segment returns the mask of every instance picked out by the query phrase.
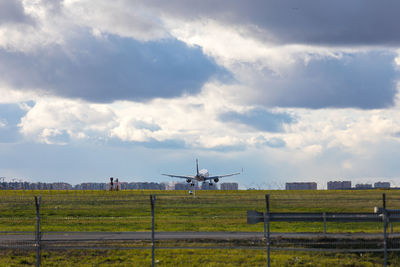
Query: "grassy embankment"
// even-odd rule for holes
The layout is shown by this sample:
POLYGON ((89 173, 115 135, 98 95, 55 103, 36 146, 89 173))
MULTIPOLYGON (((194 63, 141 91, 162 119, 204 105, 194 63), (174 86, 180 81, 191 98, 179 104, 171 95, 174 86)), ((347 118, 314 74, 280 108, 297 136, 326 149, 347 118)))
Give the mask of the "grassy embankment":
MULTIPOLYGON (((271 212, 373 212, 373 207, 382 205, 382 193, 386 191, 388 208, 400 208, 400 191, 394 190, 320 191, 197 191, 195 197, 188 195, 186 191, 163 191, 132 190, 118 192, 96 191, 0 191, 0 231, 34 231, 35 219, 35 207, 33 199, 35 195, 42 195, 42 205, 41 210, 42 218, 41 225, 42 231, 150 231, 151 223, 149 194, 156 194, 156 231, 263 231, 263 224, 247 225, 246 220, 246 210, 253 210, 263 211, 265 207, 265 194, 271 194, 271 212)), ((328 223, 328 232, 382 232, 382 224, 367 223, 328 223)), ((272 223, 271 230, 277 232, 299 231, 304 232, 320 232, 323 228, 322 223, 272 223)), ((400 225, 394 224, 394 231, 400 230, 400 225)))

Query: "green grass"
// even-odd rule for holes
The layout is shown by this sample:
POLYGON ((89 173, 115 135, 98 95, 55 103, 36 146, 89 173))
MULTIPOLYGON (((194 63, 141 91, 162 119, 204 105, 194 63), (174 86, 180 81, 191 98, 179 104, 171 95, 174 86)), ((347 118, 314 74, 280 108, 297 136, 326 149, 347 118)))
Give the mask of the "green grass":
MULTIPOLYGON (((163 191, 129 190, 117 192, 97 191, 0 191, 0 231, 35 231, 35 211, 34 196, 42 195, 41 220, 41 231, 150 231, 151 223, 149 194, 156 194, 156 231, 263 231, 263 224, 247 225, 246 210, 265 211, 265 194, 270 194, 270 202, 271 212, 372 212, 374 206, 382 206, 382 193, 386 192, 388 208, 400 209, 400 190, 339 191, 197 191, 195 197, 188 195, 186 191, 163 191)), ((156 249, 157 266, 266 266, 266 250, 216 249, 156 249)), ((78 250, 42 251, 42 266, 151 266, 150 250, 136 250, 78 250)), ((373 254, 294 252, 286 252, 272 251, 271 266, 382 266, 382 253, 373 254)), ((0 250, 0 266, 33 266, 36 260, 34 251, 0 250)), ((382 232, 382 223, 328 223, 328 232, 382 232)), ((323 223, 272 223, 271 228, 272 232, 323 232, 323 223)), ((399 255, 394 253, 389 255, 389 266, 400 266, 399 255)), ((400 231, 400 225, 394 224, 394 231, 400 231)), ((203 245, 196 242, 196 246, 203 245)), ((172 242, 171 246, 177 245, 172 242)))
MULTIPOLYGON (((188 195, 186 191, 163 191, 129 190, 116 192, 97 191, 0 191, 0 231, 35 231, 35 213, 34 196, 42 195, 41 214, 41 231, 150 231, 151 223, 149 194, 156 194, 156 230, 161 231, 263 231, 263 224, 247 225, 246 210, 265 211, 265 194, 270 194, 270 199, 271 212, 372 212, 374 206, 382 206, 382 193, 386 191, 388 208, 400 208, 400 191, 394 190, 312 191, 197 191, 195 197, 188 195)), ((378 223, 328 223, 328 232, 382 232, 382 225, 378 223)), ((322 223, 271 223, 271 230, 277 232, 289 232, 293 231, 308 232, 320 232, 324 229, 322 223)), ((394 224, 394 231, 400 230, 400 225, 394 224)))
MULTIPOLYGON (((194 250, 190 249, 180 250, 179 249, 169 250, 156 250, 156 266, 176 266, 180 267, 195 266, 266 266, 266 253, 262 250, 242 250, 238 249, 232 250, 223 249, 207 250, 198 249, 194 250)), ((42 266, 89 266, 151 266, 151 250, 69 250, 67 251, 46 251, 42 252, 42 266)), ((271 266, 322 266, 326 267, 337 266, 350 266, 354 267, 383 266, 382 256, 379 254, 343 254, 321 253, 283 252, 271 252, 271 266)), ((34 252, 28 251, 6 251, 2 250, 0 253, 0 266, 34 266, 36 263, 36 256, 34 252)), ((389 254, 389 262, 388 266, 398 266, 399 260, 398 255, 393 254, 389 254)))

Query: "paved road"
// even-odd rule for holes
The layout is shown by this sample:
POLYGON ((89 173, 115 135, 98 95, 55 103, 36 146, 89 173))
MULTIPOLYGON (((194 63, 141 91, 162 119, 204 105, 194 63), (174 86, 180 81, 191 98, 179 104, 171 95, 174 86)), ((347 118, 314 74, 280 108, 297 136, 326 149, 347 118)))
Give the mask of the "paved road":
MULTIPOLYGON (((46 232, 42 234, 42 241, 83 241, 120 240, 151 240, 151 232, 50 232, 46 232)), ((154 237, 158 240, 189 240, 198 239, 221 240, 258 240, 263 238, 263 232, 157 232, 154 237)), ((383 239, 383 233, 362 233, 344 234, 330 233, 326 234, 320 233, 271 233, 271 238, 296 239, 319 239, 323 238, 342 239, 383 239)), ((0 242, 27 241, 32 241, 36 239, 34 233, 11 233, 0 233, 0 242)), ((392 238, 400 238, 400 233, 388 234, 388 236, 392 238)))

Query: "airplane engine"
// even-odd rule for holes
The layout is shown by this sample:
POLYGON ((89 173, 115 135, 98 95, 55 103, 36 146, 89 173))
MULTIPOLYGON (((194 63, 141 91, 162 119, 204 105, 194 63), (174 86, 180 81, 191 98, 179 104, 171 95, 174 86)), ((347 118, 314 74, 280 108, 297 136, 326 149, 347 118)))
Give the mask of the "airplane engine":
POLYGON ((216 184, 219 180, 219 178, 215 178, 214 181, 216 184))
POLYGON ((191 179, 187 179, 186 181, 187 183, 191 183, 191 179))

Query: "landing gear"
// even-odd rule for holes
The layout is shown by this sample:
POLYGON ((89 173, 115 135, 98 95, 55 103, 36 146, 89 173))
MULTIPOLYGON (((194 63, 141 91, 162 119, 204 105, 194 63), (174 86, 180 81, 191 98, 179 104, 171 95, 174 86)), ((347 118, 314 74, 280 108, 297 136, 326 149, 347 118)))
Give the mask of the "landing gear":
POLYGON ((195 197, 196 187, 194 182, 192 181, 190 184, 191 188, 190 186, 189 194, 193 196, 194 197, 195 197))

